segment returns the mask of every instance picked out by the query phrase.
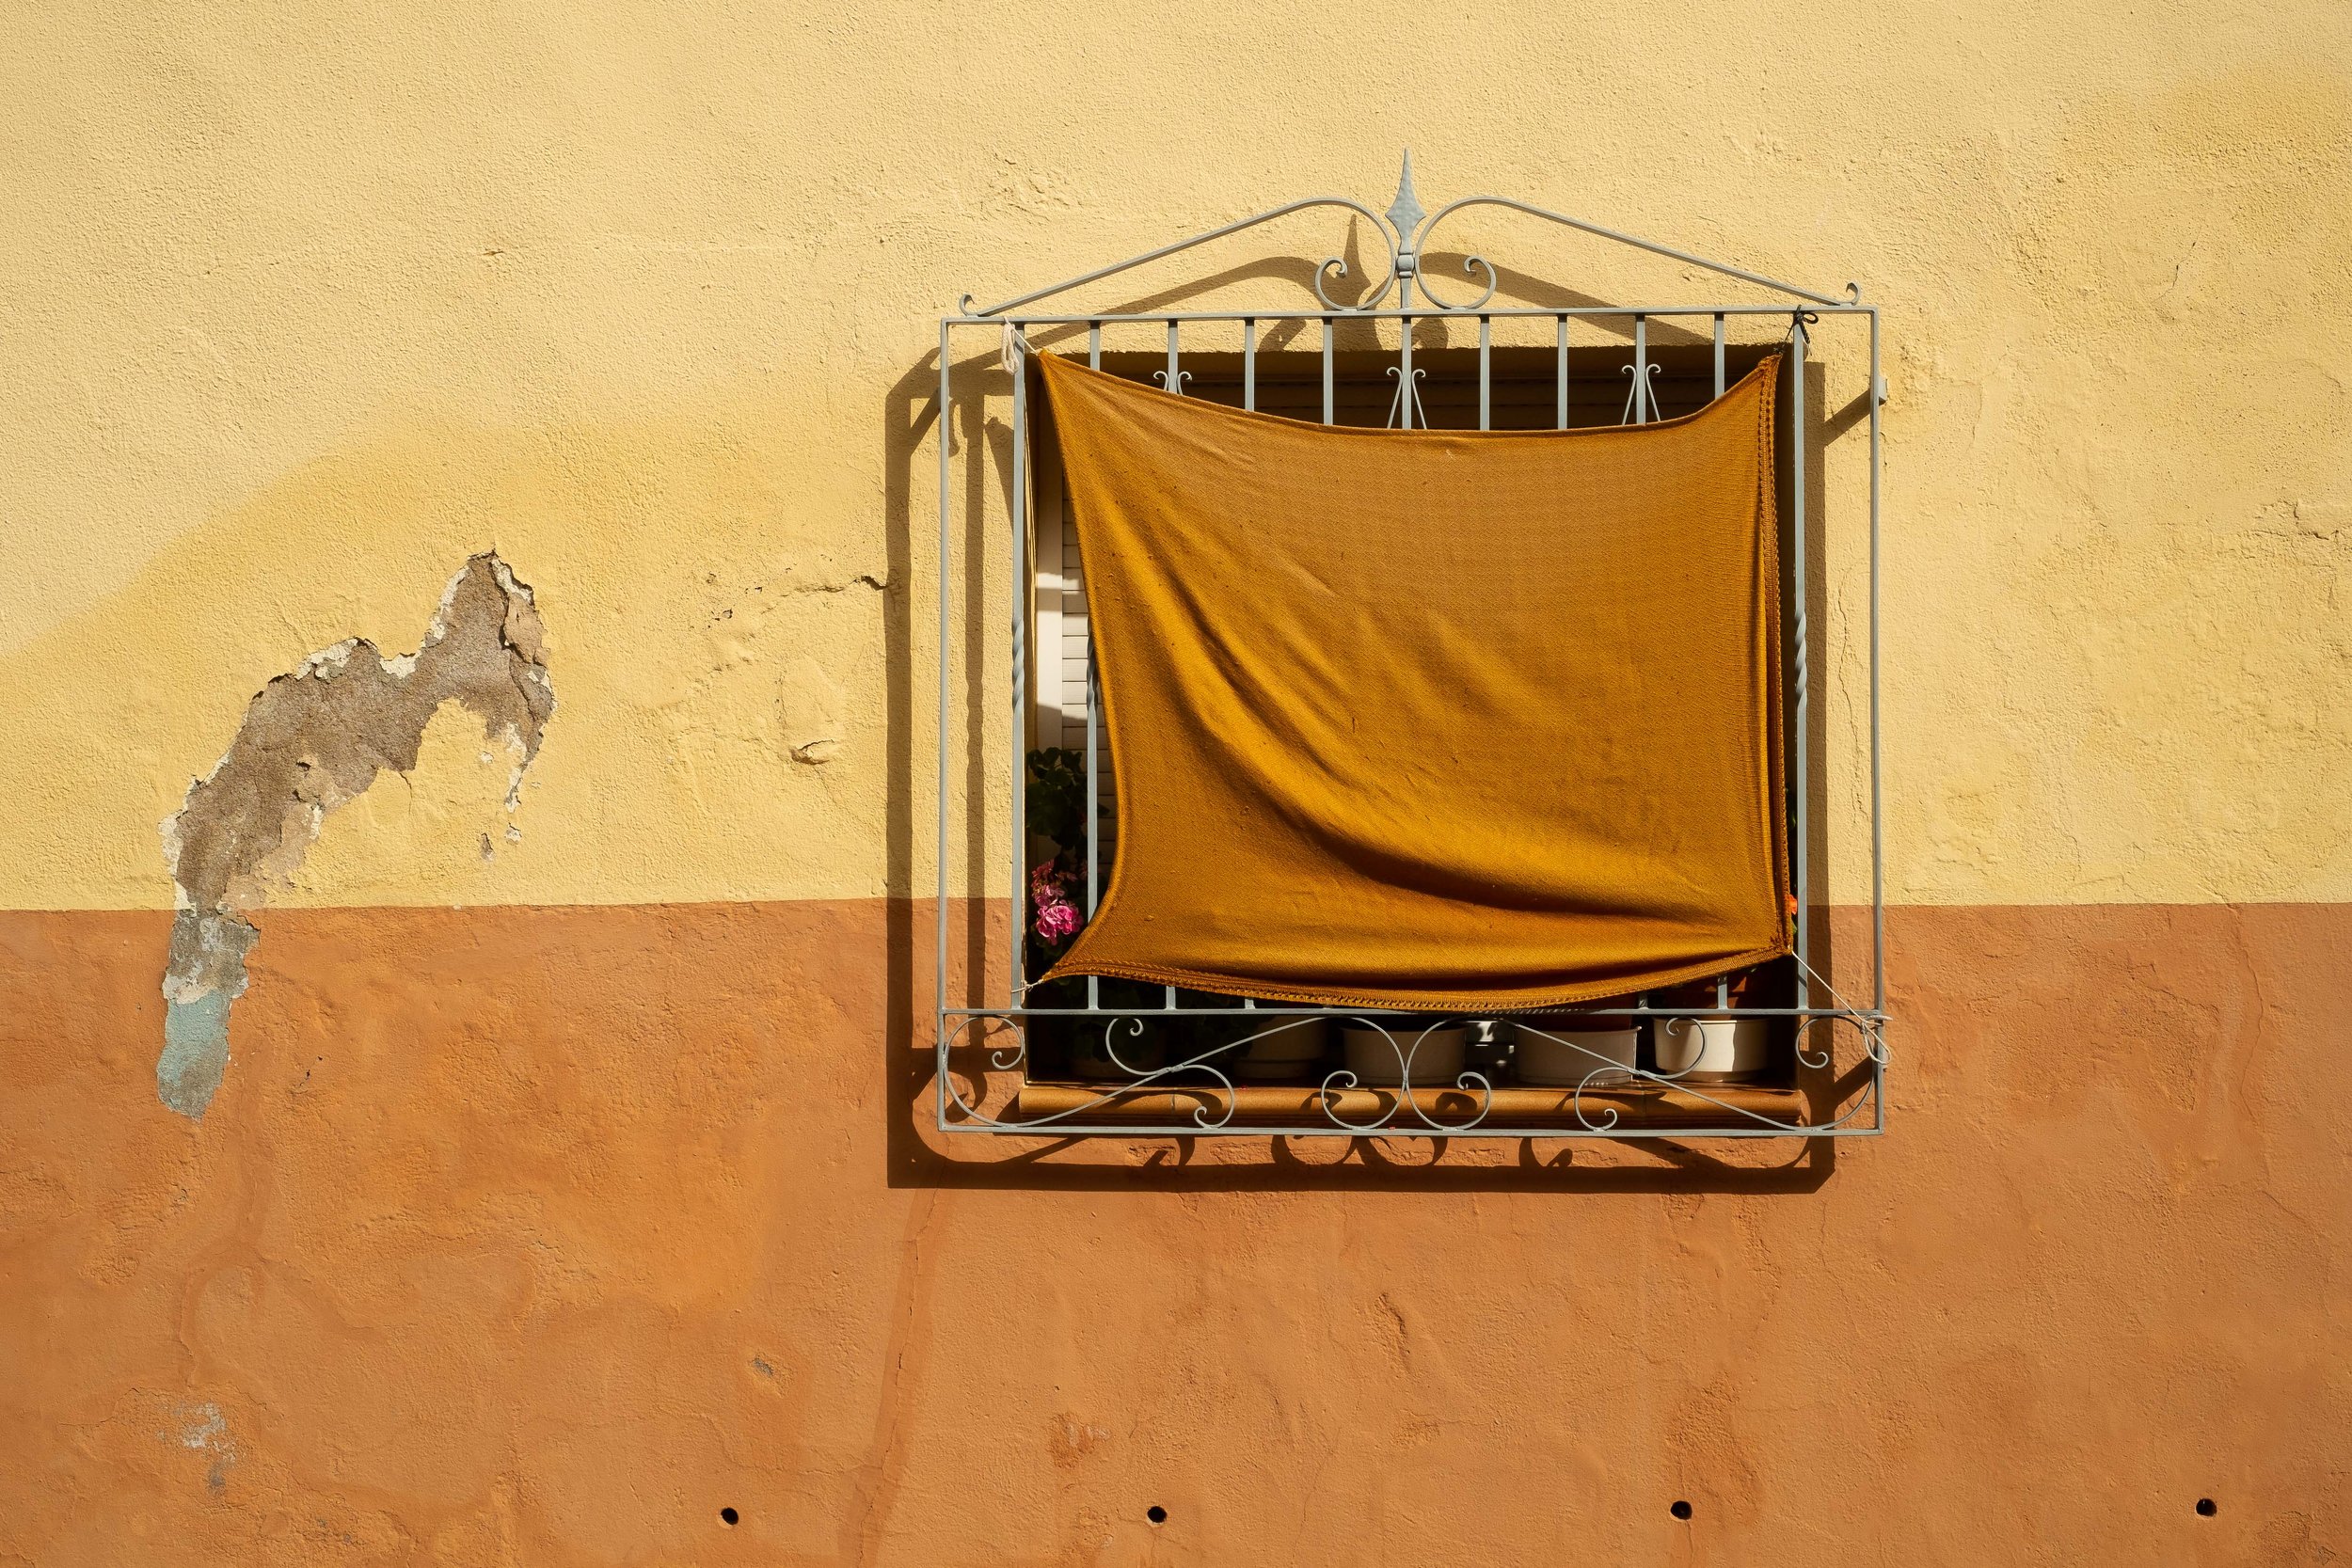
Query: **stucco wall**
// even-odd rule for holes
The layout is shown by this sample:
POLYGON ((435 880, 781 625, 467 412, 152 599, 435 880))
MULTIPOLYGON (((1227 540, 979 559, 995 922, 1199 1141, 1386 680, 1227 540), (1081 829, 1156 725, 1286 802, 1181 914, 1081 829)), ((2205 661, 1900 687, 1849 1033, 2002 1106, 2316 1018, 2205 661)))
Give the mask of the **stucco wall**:
MULTIPOLYGON (((2352 17, 2339 5, 1419 11, 1182 7, 1114 20, 1053 8, 782 9, 588 5, 479 8, 53 8, 17 17, 6 53, 8 308, 0 321, 0 1557, 31 1562, 1417 1561, 2325 1561, 2352 1537, 2345 1106, 2332 988, 2352 956, 2346 577, 2352 570, 2352 17), (1311 191, 1383 202, 1409 141, 1426 200, 1496 189, 1822 288, 1854 277, 1886 311, 1885 743, 1896 1056, 1890 1136, 1831 1150, 1413 1145, 1338 1149, 937 1147, 920 1132, 924 833, 937 316, 968 290, 993 298, 1311 191), (353 638, 398 657, 467 622, 435 609, 468 559, 491 551, 528 593, 553 713, 511 739, 453 685, 396 770, 345 800, 288 782, 307 852, 266 866, 220 1088, 192 1114, 159 1092, 178 864, 158 828, 251 726, 255 694, 353 638)), ((1824 332, 1823 866, 1850 965, 1861 858, 1856 359, 1824 332)), ((1491 219, 1463 243, 1601 299, 1690 294, 1680 272, 1491 219)), ((1321 221, 1219 255, 1220 265, 1343 243, 1321 221)))

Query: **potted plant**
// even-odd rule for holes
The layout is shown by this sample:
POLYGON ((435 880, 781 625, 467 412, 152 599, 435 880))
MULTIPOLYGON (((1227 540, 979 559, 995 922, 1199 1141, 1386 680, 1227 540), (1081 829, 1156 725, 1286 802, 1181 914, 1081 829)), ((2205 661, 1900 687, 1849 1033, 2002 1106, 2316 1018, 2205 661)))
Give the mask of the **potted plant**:
POLYGON ((1716 976, 1673 988, 1653 998, 1653 1007, 1667 1014, 1652 1022, 1652 1048, 1658 1072, 1667 1076, 1699 1082, 1735 1082, 1762 1076, 1770 1068, 1772 1021, 1763 1018, 1706 1017, 1708 1013, 1767 1005, 1768 971, 1756 967, 1724 977, 1720 1001, 1716 976))
MULTIPOLYGON (((1048 748, 1030 752, 1025 824, 1031 838, 1052 846, 1050 856, 1032 864, 1027 891, 1023 980, 1045 974, 1063 957, 1087 922, 1081 900, 1087 876, 1087 778, 1083 752, 1072 748, 1048 748)), ((1148 1023, 1138 1032, 1120 1018, 1041 1018, 1033 1023, 1039 1041, 1061 1046, 1074 1076, 1091 1081, 1117 1081, 1157 1070, 1166 1063, 1168 1023, 1148 1023)), ((1096 998, 1103 1007, 1144 1013, 1160 1007, 1164 993, 1130 981, 1104 979, 1097 982, 1096 998)), ((1063 979, 1045 986, 1031 985, 1025 993, 1028 1006, 1043 1008, 1077 1008, 1086 1006, 1089 986, 1085 979, 1063 979)))
POLYGON ((1637 1060, 1639 1037, 1638 1022, 1630 1013, 1575 1012, 1528 1014, 1515 1022, 1514 1074, 1523 1084, 1545 1086, 1609 1085, 1630 1082, 1637 1060))
POLYGON ((1403 1085, 1408 1065, 1413 1087, 1454 1087, 1463 1071, 1473 1028, 1470 1022, 1428 1015, 1394 1014, 1344 1019, 1341 1029, 1345 1067, 1360 1085, 1390 1087, 1403 1085))
POLYGON ((1250 1043, 1231 1053, 1231 1065, 1223 1065, 1227 1058, 1216 1058, 1238 1084, 1295 1084, 1320 1077, 1325 1057, 1331 1053, 1331 1021, 1327 1018, 1252 1018, 1244 1012, 1216 1020, 1218 1036, 1250 1043))

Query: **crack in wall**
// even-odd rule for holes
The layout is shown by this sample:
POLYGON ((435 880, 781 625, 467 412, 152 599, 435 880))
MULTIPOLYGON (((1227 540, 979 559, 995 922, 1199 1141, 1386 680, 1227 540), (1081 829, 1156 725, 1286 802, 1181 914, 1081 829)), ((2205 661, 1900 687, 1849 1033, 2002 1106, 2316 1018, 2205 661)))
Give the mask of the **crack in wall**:
POLYGON ((415 654, 386 657, 367 640, 354 638, 310 655, 255 695, 228 751, 206 777, 192 782, 180 811, 161 824, 166 863, 175 880, 177 911, 162 988, 167 1006, 157 1078, 159 1097, 172 1111, 200 1118, 218 1087, 229 1061, 229 1012, 248 983, 246 960, 260 934, 245 914, 290 881, 329 813, 363 793, 383 771, 411 772, 428 722, 442 704, 453 700, 481 718, 485 739, 501 740, 516 754, 504 801, 510 815, 518 808, 522 776, 534 758, 556 701, 545 658, 545 632, 532 592, 493 551, 470 557, 450 581, 424 639, 415 654))

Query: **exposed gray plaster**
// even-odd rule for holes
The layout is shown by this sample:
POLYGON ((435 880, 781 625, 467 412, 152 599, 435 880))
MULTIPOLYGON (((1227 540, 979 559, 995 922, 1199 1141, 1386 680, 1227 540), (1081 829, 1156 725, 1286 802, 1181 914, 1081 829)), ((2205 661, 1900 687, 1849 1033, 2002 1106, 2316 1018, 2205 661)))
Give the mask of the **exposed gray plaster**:
POLYGON ((504 802, 510 814, 518 808, 522 774, 535 756, 555 700, 545 659, 544 629, 530 589, 493 552, 470 557, 451 581, 418 652, 388 658, 366 640, 350 640, 310 656, 292 673, 273 679, 251 702, 234 740, 209 775, 192 783, 180 811, 162 824, 165 857, 176 883, 178 910, 162 989, 168 1004, 157 1075, 159 1096, 167 1107, 200 1118, 220 1083, 229 1058, 228 1015, 247 984, 246 959, 260 933, 245 916, 297 868, 329 812, 364 792, 381 772, 413 770, 426 726, 442 703, 454 700, 482 719, 485 738, 505 743, 516 755, 504 802))
POLYGON ((179 1431, 159 1433, 161 1439, 211 1457, 206 1473, 206 1486, 215 1494, 225 1491, 228 1470, 239 1458, 238 1449, 229 1433, 224 1416, 216 1405, 209 1402, 180 1407, 175 1413, 179 1431))

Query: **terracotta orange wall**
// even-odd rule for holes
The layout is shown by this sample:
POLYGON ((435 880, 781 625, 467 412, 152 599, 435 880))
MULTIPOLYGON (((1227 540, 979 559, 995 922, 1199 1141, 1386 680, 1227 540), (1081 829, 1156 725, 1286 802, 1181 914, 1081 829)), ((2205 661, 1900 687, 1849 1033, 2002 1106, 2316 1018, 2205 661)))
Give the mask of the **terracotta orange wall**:
POLYGON ((230 1079, 201 1123, 162 1111, 150 1074, 167 918, 149 912, 0 918, 0 969, 19 1002, 0 1116, 7 1550, 24 1562, 873 1563, 1420 1562, 2321 1562, 2347 1532, 2347 1274, 2338 1267, 2352 1110, 2334 990, 2352 951, 2352 912, 2336 906, 1908 909, 1893 918, 1899 1062, 1889 1138, 1827 1147, 1466 1148, 1326 1146, 1090 1144, 1025 1157, 993 1143, 929 1140, 904 937, 929 911, 850 901, 608 908, 269 911, 230 1079))

